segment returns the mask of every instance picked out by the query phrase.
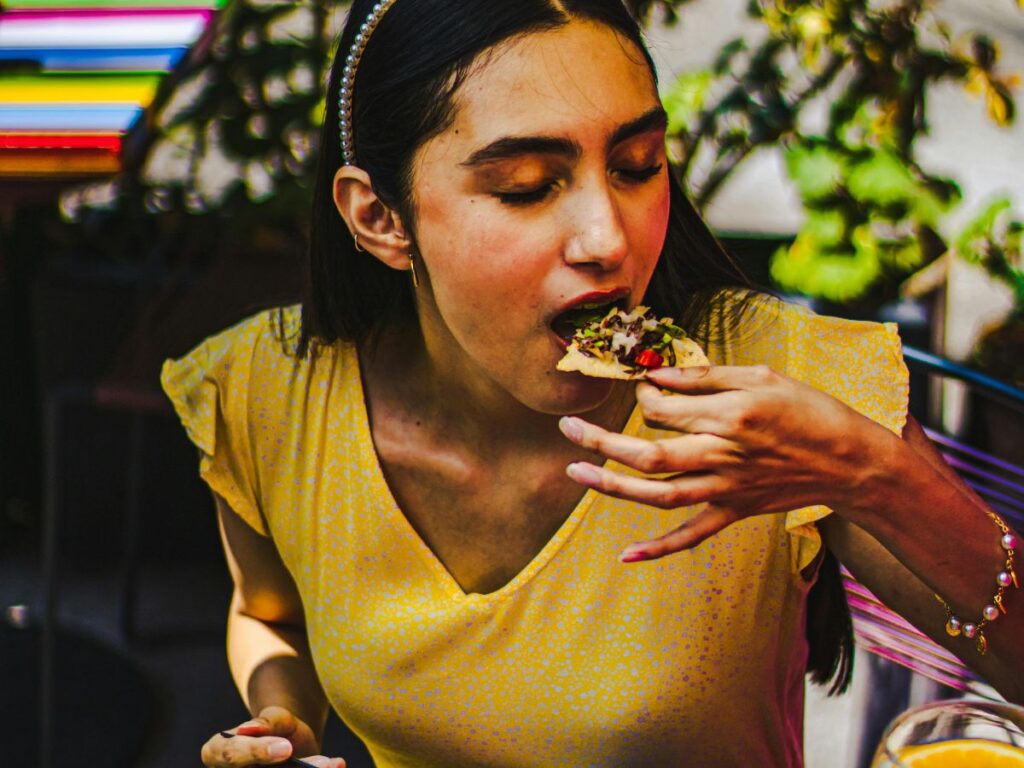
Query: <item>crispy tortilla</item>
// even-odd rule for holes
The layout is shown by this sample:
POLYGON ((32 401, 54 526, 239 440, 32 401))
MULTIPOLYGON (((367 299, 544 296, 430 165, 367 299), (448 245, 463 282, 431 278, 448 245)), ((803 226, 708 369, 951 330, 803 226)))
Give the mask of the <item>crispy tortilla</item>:
MULTIPOLYGON (((607 352, 600 357, 588 356, 581 351, 577 342, 572 342, 567 350, 565 355, 556 365, 557 370, 570 372, 575 371, 592 377, 627 380, 638 380, 647 378, 647 370, 633 372, 618 360, 613 352, 607 352)), ((671 340, 676 359, 675 367, 683 368, 687 367, 710 366, 710 362, 698 344, 689 338, 671 340)))

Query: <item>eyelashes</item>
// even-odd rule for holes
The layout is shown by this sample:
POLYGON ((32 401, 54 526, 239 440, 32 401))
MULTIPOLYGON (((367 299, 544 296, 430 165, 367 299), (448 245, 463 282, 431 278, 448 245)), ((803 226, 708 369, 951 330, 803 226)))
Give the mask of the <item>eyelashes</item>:
MULTIPOLYGON (((557 185, 556 181, 550 181, 536 188, 519 192, 495 192, 494 195, 504 204, 512 206, 523 206, 543 201, 554 190, 557 185)), ((614 175, 622 179, 628 184, 641 184, 657 176, 663 168, 663 162, 645 168, 634 170, 621 169, 613 172, 614 175)))
POLYGON ((503 203, 509 205, 524 205, 542 201, 554 188, 554 183, 548 183, 536 189, 523 192, 498 192, 494 195, 503 203))
POLYGON ((663 167, 663 163, 659 163, 643 169, 635 170, 621 170, 617 173, 634 182, 642 182, 654 177, 660 173, 663 167))

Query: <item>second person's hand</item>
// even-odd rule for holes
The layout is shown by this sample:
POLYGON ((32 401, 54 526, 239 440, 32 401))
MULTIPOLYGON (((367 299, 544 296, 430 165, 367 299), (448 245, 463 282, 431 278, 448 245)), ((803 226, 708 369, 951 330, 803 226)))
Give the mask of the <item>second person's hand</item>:
POLYGON ((317 754, 319 747, 312 729, 303 721, 282 707, 267 707, 256 717, 229 731, 222 731, 210 738, 203 746, 201 755, 204 766, 208 768, 234 768, 238 766, 269 765, 309 765, 318 768, 344 768, 346 762, 339 758, 330 758, 317 754))

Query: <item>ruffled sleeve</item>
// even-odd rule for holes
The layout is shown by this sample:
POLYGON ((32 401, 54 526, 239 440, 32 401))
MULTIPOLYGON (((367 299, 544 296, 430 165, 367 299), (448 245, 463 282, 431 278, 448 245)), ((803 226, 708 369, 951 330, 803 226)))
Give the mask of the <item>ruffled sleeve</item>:
POLYGON ((268 529, 260 505, 259 480, 249 432, 248 404, 253 383, 252 362, 261 337, 266 336, 271 319, 268 312, 248 319, 229 329, 207 339, 184 357, 164 362, 161 374, 161 385, 172 403, 190 439, 201 452, 199 473, 211 489, 223 498, 236 513, 261 535, 266 536, 268 529))
MULTIPOLYGON (((786 374, 834 396, 862 414, 897 434, 902 434, 907 418, 909 378, 896 325, 847 320, 818 315, 793 306, 784 313, 789 342, 786 374)), ((796 537, 791 564, 794 572, 801 571, 814 560, 821 548, 821 537, 814 523, 832 512, 828 507, 818 505, 789 512, 786 519, 786 529, 796 537)))

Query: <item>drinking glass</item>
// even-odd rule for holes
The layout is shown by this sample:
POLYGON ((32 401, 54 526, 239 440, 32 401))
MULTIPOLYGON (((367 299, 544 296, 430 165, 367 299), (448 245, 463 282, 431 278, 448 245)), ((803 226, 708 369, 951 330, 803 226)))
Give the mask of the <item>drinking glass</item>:
POLYGON ((944 768, 948 766, 968 766, 972 768, 1024 768, 1024 707, 998 702, 961 700, 935 701, 909 710, 897 717, 888 727, 875 754, 871 768, 944 768))

